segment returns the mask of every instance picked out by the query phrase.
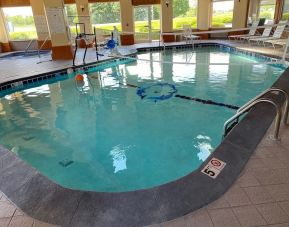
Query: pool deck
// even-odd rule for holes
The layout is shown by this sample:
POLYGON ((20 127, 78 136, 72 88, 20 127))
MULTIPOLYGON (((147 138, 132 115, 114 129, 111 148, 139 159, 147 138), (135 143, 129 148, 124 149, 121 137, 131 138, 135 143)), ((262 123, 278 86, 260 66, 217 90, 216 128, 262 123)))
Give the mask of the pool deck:
MULTIPOLYGON (((280 134, 281 136, 281 141, 273 141, 269 138, 274 128, 271 127, 251 157, 245 168, 240 175, 238 179, 228 191, 216 201, 192 213, 169 222, 153 225, 154 226, 176 226, 180 227, 199 226, 204 226, 208 227, 213 226, 280 226, 289 226, 289 138, 289 128, 282 126, 280 134)), ((1 71, 0 82, 4 82, 29 76, 34 75, 53 70, 70 67, 72 61, 46 62, 37 65, 38 58, 29 59, 13 60, 1 60, 0 65, 1 71), (6 66, 13 63, 13 67, 6 66)), ((5 195, 0 196, 0 226, 53 226, 38 221, 26 215, 17 208, 7 199, 5 195)), ((248 50, 252 49, 261 53, 281 56, 283 52, 279 51, 273 52, 271 48, 254 48, 238 44, 238 46, 248 50)), ((88 62, 93 60, 94 53, 90 52, 88 62)), ((227 44, 229 42, 221 42, 227 44)), ((232 46, 236 46, 234 42, 232 46)))
MULTIPOLYGON (((72 60, 68 60, 50 61, 52 57, 48 54, 41 56, 40 60, 37 56, 31 57, 11 59, 0 59, 0 66, 1 72, 0 79, 0 83, 40 74, 71 67, 72 65, 72 60)), ((218 43, 225 44, 245 50, 257 52, 262 54, 273 55, 281 57, 283 53, 280 49, 275 51, 273 48, 268 48, 252 46, 238 42, 229 41, 213 40, 203 40, 194 42, 196 43, 218 43)), ((160 42, 152 42, 154 43, 142 44, 137 44, 130 46, 125 46, 121 47, 121 53, 129 53, 130 50, 142 47, 158 47, 160 42)), ((91 49, 88 49, 86 63, 91 63, 96 61, 95 50, 91 49)), ((76 58, 76 65, 81 65, 84 50, 80 48, 78 54, 76 58)), ((184 44, 184 42, 178 42, 174 43, 166 43, 166 46, 177 45, 184 44)), ((101 57, 100 55, 99 59, 104 60, 109 59, 108 55, 101 57)))

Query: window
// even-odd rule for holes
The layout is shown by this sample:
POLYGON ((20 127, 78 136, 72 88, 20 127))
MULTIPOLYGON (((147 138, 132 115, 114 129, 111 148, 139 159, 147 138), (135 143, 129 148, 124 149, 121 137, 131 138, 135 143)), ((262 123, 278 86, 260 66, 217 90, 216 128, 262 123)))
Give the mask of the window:
POLYGON ((3 8, 3 12, 5 17, 8 30, 9 34, 9 39, 12 40, 26 40, 33 39, 37 38, 37 35, 33 17, 32 8, 30 7, 10 7, 8 8, 3 8))
POLYGON ((282 20, 288 20, 289 18, 289 0, 284 0, 283 10, 282 15, 282 20))
POLYGON ((265 24, 269 24, 267 23, 274 21, 275 9, 276 4, 276 0, 262 0, 260 1, 259 14, 259 18, 266 18, 266 20, 265 24))
POLYGON ((135 6, 134 9, 134 28, 136 33, 135 36, 135 40, 137 41, 141 41, 158 40, 160 36, 159 32, 160 30, 160 6, 158 5, 141 5, 139 6, 135 6))
POLYGON ((106 34, 110 34, 111 30, 112 32, 115 25, 119 31, 121 30, 120 15, 120 3, 118 2, 109 2, 107 3, 91 3, 90 6, 91 16, 92 26, 105 31, 106 34))
POLYGON ((212 14, 211 27, 219 28, 223 28, 228 27, 228 28, 232 27, 233 13, 234 4, 234 0, 213 0, 212 3, 212 14))
MULTIPOLYGON (((258 21, 259 21, 258 16, 259 6, 260 0, 250 0, 249 4, 248 17, 247 24, 248 26, 252 26, 253 22, 258 21)), ((262 23, 259 25, 263 25, 262 23)))
POLYGON ((173 29, 180 30, 182 30, 184 25, 190 25, 192 28, 196 28, 197 26, 197 1, 199 0, 174 0, 173 3, 173 29))
MULTIPOLYGON (((248 23, 251 24, 255 21, 256 21, 262 18, 263 19, 265 19, 265 22, 262 24, 260 25, 271 23, 275 22, 274 21, 275 10, 276 4, 276 0, 251 0, 250 2, 248 16, 248 23)), ((284 17, 284 12, 286 18, 286 10, 288 13, 289 9, 289 2, 286 0, 285 0, 283 9, 283 13, 282 17, 284 17)), ((289 16, 289 14, 287 14, 287 19, 289 16)))

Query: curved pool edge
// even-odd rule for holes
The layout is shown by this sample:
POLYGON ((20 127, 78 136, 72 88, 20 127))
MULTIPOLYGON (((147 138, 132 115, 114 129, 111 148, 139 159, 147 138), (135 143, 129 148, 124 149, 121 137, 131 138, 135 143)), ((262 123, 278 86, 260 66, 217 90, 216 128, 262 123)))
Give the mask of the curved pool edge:
MULTIPOLYGON (((119 193, 105 193, 78 191, 64 188, 51 181, 19 158, 7 149, 0 147, 1 174, 0 179, 0 190, 14 203, 27 214, 34 218, 47 222, 64 226, 140 226, 163 222, 172 219, 185 215, 212 202, 225 193, 236 179, 271 124, 275 116, 275 110, 269 105, 257 105, 234 129, 216 149, 208 159, 215 157, 227 163, 225 168, 215 180, 203 174, 199 171, 206 165, 207 161, 197 170, 186 176, 173 182, 150 189, 119 193)), ((289 70, 287 69, 280 77, 274 85, 289 92, 289 70)), ((280 104, 284 101, 280 95, 271 95, 271 98, 280 104)))
MULTIPOLYGON (((51 181, 19 158, 14 154, 0 145, 0 190, 24 212, 34 218, 47 222, 64 226, 140 226, 163 222, 172 219, 185 215, 216 200, 227 191, 237 178, 274 119, 275 111, 269 104, 255 106, 215 150, 209 158, 215 157, 227 163, 221 174, 214 180, 199 171, 206 165, 208 160, 197 170, 184 177, 173 182, 150 189, 119 193, 104 193, 80 191, 64 188, 51 181)), ((289 70, 287 69, 273 85, 289 92, 289 70)), ((271 95, 269 96, 281 105, 284 101, 282 95, 271 95)))

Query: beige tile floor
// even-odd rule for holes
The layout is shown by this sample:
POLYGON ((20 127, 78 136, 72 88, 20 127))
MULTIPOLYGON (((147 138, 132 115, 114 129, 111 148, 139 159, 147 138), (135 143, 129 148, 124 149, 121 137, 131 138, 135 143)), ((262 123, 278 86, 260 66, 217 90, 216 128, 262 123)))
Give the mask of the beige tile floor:
MULTIPOLYGON (((289 136, 289 127, 282 126, 280 131, 281 141, 272 141, 269 137, 273 131, 272 126, 257 148, 239 177, 234 184, 221 198, 205 207, 180 218, 164 223, 153 225, 155 227, 218 227, 259 226, 282 227, 289 227, 289 136)), ((26 215, 14 205, 2 194, 0 194, 0 227, 4 226, 13 227, 44 227, 53 226, 34 219, 26 215)), ((256 50, 272 54, 272 49, 262 47, 256 50)), ((253 48, 245 45, 242 48, 247 49, 253 48)), ((20 77, 22 76, 13 71, 16 76, 20 77)), ((275 52, 276 55, 282 54, 281 50, 279 53, 275 52)), ((0 82, 3 81, 0 74, 0 82)), ((55 63, 60 65, 62 63, 55 63)), ((64 65, 68 64, 67 61, 64 65)))

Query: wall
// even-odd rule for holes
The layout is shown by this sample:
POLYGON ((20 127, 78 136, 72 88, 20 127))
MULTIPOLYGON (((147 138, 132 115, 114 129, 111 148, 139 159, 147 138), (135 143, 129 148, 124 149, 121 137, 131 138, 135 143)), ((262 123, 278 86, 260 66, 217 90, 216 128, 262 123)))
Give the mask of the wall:
POLYGON ((246 27, 247 23, 247 19, 248 15, 247 13, 248 9, 249 0, 235 0, 234 3, 233 20, 232 27, 235 28, 242 28, 246 27))
POLYGON ((211 0, 198 0, 197 20, 197 28, 200 30, 208 30, 210 26, 211 16, 211 0))
POLYGON ((19 6, 30 6, 30 1, 28 0, 1 0, 0 3, 0 7, 11 7, 16 6, 14 7, 19 6))
POLYGON ((49 28, 52 47, 52 58, 53 60, 64 59, 73 59, 73 51, 68 32, 69 30, 66 18, 65 19, 64 4, 63 0, 43 0, 45 8, 46 18, 47 16, 48 28, 49 28), (59 16, 59 21, 56 21, 58 28, 58 30, 56 29, 54 15, 59 16), (49 13, 51 13, 51 10, 56 12, 55 13, 48 16, 49 13))
POLYGON ((132 34, 128 34, 134 32, 133 10, 132 2, 127 0, 120 0, 121 16, 121 22, 122 30, 123 32, 127 32, 127 34, 125 34, 121 35, 121 41, 122 45, 130 45, 134 44, 134 35, 132 34))
POLYGON ((10 47, 8 35, 4 19, 4 15, 2 10, 0 7, 0 34, 1 52, 6 52, 11 51, 11 47, 10 47))
MULTIPOLYGON (((42 41, 46 39, 49 35, 48 25, 44 26, 42 25, 40 30, 39 25, 37 28, 37 21, 41 20, 47 24, 47 22, 45 14, 44 4, 43 0, 30 0, 31 5, 34 18, 36 29, 38 40, 38 41, 42 41)), ((42 45, 42 42, 38 42, 41 43, 42 45)))

